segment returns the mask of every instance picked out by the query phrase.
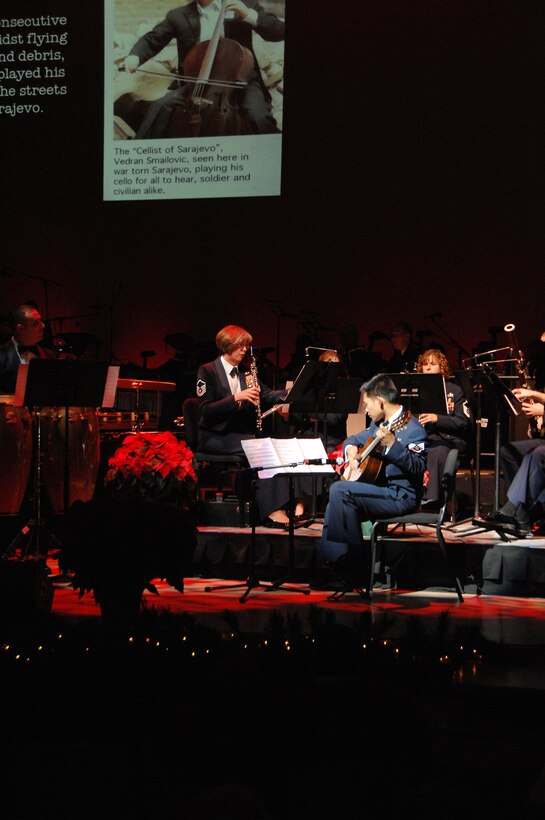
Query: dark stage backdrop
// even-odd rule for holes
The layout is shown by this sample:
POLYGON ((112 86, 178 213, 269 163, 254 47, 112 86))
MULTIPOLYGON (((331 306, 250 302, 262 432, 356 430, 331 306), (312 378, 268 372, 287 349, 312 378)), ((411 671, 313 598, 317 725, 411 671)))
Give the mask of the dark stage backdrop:
MULTIPOLYGON (((44 282, 29 276, 52 280, 46 291, 49 317, 65 317, 55 330, 93 333, 99 354, 139 363, 141 350, 156 350, 148 365, 156 368, 175 354, 164 335, 179 332, 205 342, 225 323, 240 323, 253 332, 256 346, 274 346, 279 321, 282 363, 290 357, 296 335, 304 331, 336 347, 343 324, 354 323, 364 346, 372 330, 388 331, 393 321, 406 318, 416 330, 437 327, 423 317, 436 312, 445 331, 467 350, 490 337, 489 328, 514 322, 522 346, 543 331, 543 148, 539 124, 543 116, 544 8, 542 0, 410 0, 372 0, 355 3, 287 0, 282 195, 275 197, 128 202, 102 201, 103 67, 103 3, 93 0, 2 0, 0 18, 66 14, 69 40, 63 50, 66 92, 39 99, 44 113, 9 114, 9 74, 0 79, 2 174, 1 314, 13 303, 31 295, 46 311, 44 282), (275 300, 288 316, 277 319, 278 308, 268 300, 275 300)), ((2 38, 0 70, 25 67, 5 61, 11 41, 2 38)), ((446 351, 456 364, 457 348, 447 343, 446 351)), ((17 30, 1 27, 1 38, 17 30)), ((508 342, 501 332, 497 344, 508 342)))

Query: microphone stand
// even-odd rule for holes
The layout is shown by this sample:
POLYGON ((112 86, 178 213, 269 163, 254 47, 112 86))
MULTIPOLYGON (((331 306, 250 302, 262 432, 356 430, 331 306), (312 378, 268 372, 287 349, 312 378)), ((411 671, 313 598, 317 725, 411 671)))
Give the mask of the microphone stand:
POLYGON ((458 353, 458 369, 462 369, 462 355, 469 357, 470 354, 468 352, 460 343, 455 340, 453 336, 446 331, 442 325, 438 322, 434 316, 429 317, 425 317, 436 326, 443 335, 443 338, 447 340, 457 349, 458 353))
POLYGON ((6 266, 2 269, 6 276, 14 273, 20 276, 40 282, 44 289, 44 321, 46 324, 49 320, 48 318, 49 304, 49 285, 55 285, 59 287, 63 287, 63 283, 46 277, 27 273, 6 266))
POLYGON ((263 301, 272 311, 276 317, 276 346, 275 367, 273 377, 273 389, 277 388, 279 372, 280 372, 280 320, 283 318, 298 318, 298 314, 286 313, 278 301, 270 299, 264 299, 263 301))

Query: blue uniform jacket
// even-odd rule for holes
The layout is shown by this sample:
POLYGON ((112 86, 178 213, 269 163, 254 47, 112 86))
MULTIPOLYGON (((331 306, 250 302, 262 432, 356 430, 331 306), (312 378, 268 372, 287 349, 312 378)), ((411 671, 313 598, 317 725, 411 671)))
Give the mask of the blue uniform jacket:
MULTIPOLYGON (((423 476, 426 466, 426 453, 428 445, 428 436, 424 428, 412 415, 406 425, 395 432, 396 440, 390 449, 379 457, 384 461, 384 465, 376 483, 385 485, 419 501, 422 491, 423 476)), ((354 445, 359 448, 364 446, 370 437, 374 435, 378 425, 373 421, 367 429, 346 439, 343 445, 343 453, 348 445, 354 445)))

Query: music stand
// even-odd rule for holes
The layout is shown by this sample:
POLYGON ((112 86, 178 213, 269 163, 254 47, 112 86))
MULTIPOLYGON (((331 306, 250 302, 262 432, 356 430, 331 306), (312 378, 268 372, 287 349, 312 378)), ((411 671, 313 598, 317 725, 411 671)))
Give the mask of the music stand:
MULTIPOLYGON (((322 401, 318 400, 322 424, 324 446, 327 452, 330 420, 328 414, 345 416, 357 412, 361 397, 360 388, 362 383, 360 379, 342 376, 337 378, 334 388, 326 395, 322 401)), ((307 526, 315 521, 323 520, 323 513, 318 514, 316 508, 316 476, 313 476, 313 482, 312 505, 309 518, 306 522, 307 526)), ((314 432, 315 438, 319 438, 318 427, 319 413, 315 417, 314 432)))
MULTIPOLYGON (((327 413, 332 411, 332 407, 336 399, 338 383, 345 372, 345 366, 342 362, 311 360, 305 363, 299 372, 284 402, 290 404, 290 411, 312 415, 316 420, 314 424, 314 436, 318 439, 318 417, 322 415, 322 424, 324 432, 324 446, 327 447, 327 413)), ((312 485, 312 508, 307 524, 315 520, 316 512, 316 476, 313 476, 312 485)), ((358 383, 359 390, 359 380, 350 380, 353 384, 358 383)))
MULTIPOLYGON (((482 429, 483 425, 482 412, 482 395, 483 391, 482 376, 482 371, 479 367, 473 370, 465 370, 455 371, 454 375, 461 387, 475 421, 475 465, 474 470, 475 476, 474 499, 474 505, 473 518, 480 516, 480 500, 482 429)), ((465 523, 461 521, 457 525, 465 523)))
POLYGON ((295 504, 293 478, 294 473, 309 473, 308 463, 316 466, 310 468, 311 473, 326 471, 333 472, 331 467, 323 466, 322 462, 328 462, 322 441, 318 440, 249 439, 241 442, 243 448, 250 465, 248 469, 252 473, 250 564, 249 574, 244 582, 204 588, 206 592, 228 589, 246 588, 239 601, 244 604, 252 589, 289 591, 309 595, 310 589, 285 585, 290 580, 294 566, 295 553, 294 536, 294 522, 295 504), (255 560, 257 508, 256 499, 256 486, 257 478, 269 478, 278 473, 287 475, 289 480, 288 527, 288 563, 286 575, 271 583, 262 584, 257 574, 255 560), (282 441, 286 460, 275 450, 275 443, 279 448, 282 441), (260 464, 269 457, 270 464, 260 464), (313 457, 305 459, 305 449, 307 455, 313 457))
MULTIPOLYGON (((481 416, 481 398, 482 392, 493 399, 496 409, 494 455, 494 471, 495 475, 494 496, 494 511, 499 510, 500 458, 501 436, 501 410, 507 411, 511 415, 519 415, 522 411, 521 404, 514 394, 502 382, 489 363, 483 362, 473 370, 456 372, 472 411, 475 406, 474 412, 476 419, 476 480, 474 514, 472 521, 473 528, 464 530, 456 534, 463 535, 474 534, 491 528, 487 526, 482 526, 480 519, 480 458, 482 421, 481 416)), ((509 540, 500 527, 497 531, 503 541, 509 540)), ((461 525, 465 522, 458 522, 457 526, 461 525)))
POLYGON ((499 496, 500 472, 501 426, 501 416, 502 410, 509 415, 516 416, 522 414, 522 406, 520 401, 502 381, 495 372, 490 364, 484 362, 481 366, 483 373, 483 385, 485 389, 495 400, 496 410, 495 433, 494 461, 495 473, 494 504, 494 512, 500 508, 499 496))
POLYGON ((344 371, 344 364, 340 362, 314 361, 307 361, 298 374, 291 389, 283 403, 289 403, 294 412, 307 412, 318 413, 323 410, 323 404, 326 400, 331 399, 335 396, 337 381, 344 371))
POLYGON ((441 374, 410 373, 410 374, 395 373, 390 376, 398 390, 400 401, 404 408, 410 410, 413 415, 417 416, 422 413, 434 413, 444 415, 448 414, 448 410, 445 380, 441 374))
POLYGON ((40 531, 44 529, 41 510, 41 408, 63 406, 65 410, 65 441, 63 495, 63 514, 67 511, 69 504, 69 408, 77 406, 98 407, 111 407, 114 403, 119 367, 100 361, 81 361, 70 359, 43 359, 36 357, 27 364, 19 367, 13 406, 33 406, 36 420, 36 450, 34 484, 34 503, 33 516, 14 538, 4 556, 8 556, 26 540, 26 546, 21 546, 21 558, 31 555, 36 559, 45 558, 40 549, 40 531), (31 554, 32 543, 35 547, 31 554))

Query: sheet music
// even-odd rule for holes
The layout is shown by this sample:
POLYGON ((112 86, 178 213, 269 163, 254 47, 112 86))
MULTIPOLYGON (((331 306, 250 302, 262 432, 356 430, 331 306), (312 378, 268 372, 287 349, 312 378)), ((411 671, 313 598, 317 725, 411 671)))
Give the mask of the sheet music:
POLYGON ((280 439, 264 438, 243 440, 241 443, 251 467, 265 466, 271 469, 257 471, 259 478, 270 478, 277 474, 302 473, 306 474, 319 473, 332 473, 334 468, 330 465, 307 465, 302 463, 305 459, 328 458, 321 439, 280 439), (280 466, 288 464, 297 464, 293 467, 280 466))

